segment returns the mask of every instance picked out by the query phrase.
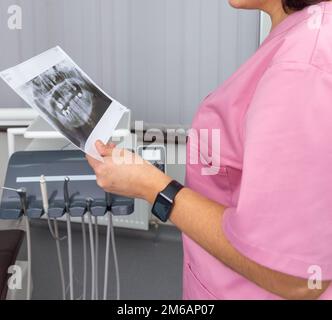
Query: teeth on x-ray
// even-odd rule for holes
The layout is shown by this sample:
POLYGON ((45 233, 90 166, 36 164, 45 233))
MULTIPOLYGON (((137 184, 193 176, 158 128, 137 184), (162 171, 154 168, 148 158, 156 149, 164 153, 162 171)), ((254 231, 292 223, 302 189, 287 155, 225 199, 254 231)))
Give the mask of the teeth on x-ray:
POLYGON ((83 149, 87 140, 101 118, 113 101, 108 97, 87 77, 79 69, 72 61, 65 59, 59 63, 50 67, 23 85, 21 89, 21 94, 29 100, 31 105, 35 105, 48 118, 54 123, 55 127, 77 146, 83 149))
MULTIPOLYGON (((65 61, 39 75, 36 80, 31 83, 34 85, 33 90, 35 101, 51 112, 56 118, 60 115, 59 119, 64 127, 73 127, 78 128, 92 124, 90 117, 94 110, 95 103, 93 90, 97 90, 75 69, 76 68, 65 61)), ((108 104, 107 97, 105 97, 105 106, 108 104)), ((91 130, 94 128, 91 125, 91 130)))

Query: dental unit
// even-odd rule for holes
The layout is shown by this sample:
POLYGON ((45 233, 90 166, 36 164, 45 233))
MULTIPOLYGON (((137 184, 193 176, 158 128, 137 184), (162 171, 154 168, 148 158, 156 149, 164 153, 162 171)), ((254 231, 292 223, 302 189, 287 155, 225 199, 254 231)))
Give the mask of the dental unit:
POLYGON ((25 219, 25 224, 27 243, 28 269, 26 298, 31 299, 31 239, 30 220, 47 219, 47 224, 52 238, 55 242, 61 285, 62 300, 67 298, 67 287, 69 291, 70 300, 79 299, 108 299, 108 292, 110 253, 111 247, 114 261, 116 284, 116 299, 120 299, 120 287, 119 268, 114 234, 113 217, 131 215, 134 211, 134 199, 126 198, 111 194, 107 194, 97 186, 94 175, 81 151, 72 150, 68 151, 28 151, 14 153, 9 162, 4 186, 11 186, 11 188, 3 187, 3 191, 0 209, 0 219, 9 220, 16 220, 25 219), (72 228, 73 221, 81 224, 83 247, 83 273, 82 280, 83 288, 82 293, 78 294, 75 288, 72 228), (104 268, 104 287, 100 296, 98 284, 99 276, 98 272, 99 250, 99 227, 100 219, 107 220, 105 261, 104 268), (68 258, 68 284, 66 284, 61 247, 61 242, 67 238, 68 258), (88 260, 88 245, 90 249, 91 271, 91 297, 87 294, 88 260), (58 223, 59 219, 66 222, 67 232, 65 237, 60 236, 58 223), (89 241, 86 232, 86 222, 88 226, 89 241), (12 196, 15 191, 19 198, 12 196))

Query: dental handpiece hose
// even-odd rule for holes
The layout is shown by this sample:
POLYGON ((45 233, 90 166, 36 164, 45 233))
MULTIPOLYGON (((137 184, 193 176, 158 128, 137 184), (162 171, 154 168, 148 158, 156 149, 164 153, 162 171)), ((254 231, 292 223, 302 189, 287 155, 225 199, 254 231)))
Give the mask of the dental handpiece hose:
POLYGON ((111 206, 112 200, 111 196, 107 193, 106 194, 106 211, 108 219, 107 227, 106 242, 105 264, 104 271, 104 285, 103 300, 107 300, 108 283, 109 263, 109 254, 110 234, 110 230, 111 226, 110 222, 111 210, 111 206))
POLYGON ((109 263, 109 259, 110 243, 112 244, 112 249, 114 260, 115 267, 116 283, 116 299, 120 301, 120 281, 119 268, 118 259, 115 242, 114 229, 112 217, 112 201, 113 201, 111 193, 106 193, 107 213, 108 219, 107 230, 106 247, 105 262, 104 285, 103 300, 107 300, 108 284, 109 263))
POLYGON ((42 196, 43 208, 44 214, 46 214, 49 230, 52 236, 56 243, 56 246, 58 261, 60 275, 62 291, 62 299, 66 301, 66 292, 65 281, 63 265, 62 258, 60 242, 62 239, 59 238, 59 233, 58 224, 56 218, 54 218, 54 232, 52 227, 51 222, 49 215, 49 204, 47 186, 46 180, 44 175, 42 175, 40 179, 41 194, 42 196))
POLYGON ((68 250, 69 270, 69 284, 70 296, 70 300, 74 300, 74 291, 73 270, 73 264, 72 243, 71 223, 70 212, 70 200, 68 186, 70 180, 69 177, 65 177, 64 188, 64 194, 65 208, 67 225, 68 241, 68 250))
POLYGON ((91 207, 94 200, 92 198, 88 198, 87 200, 86 198, 86 213, 88 220, 89 236, 90 242, 91 262, 91 275, 92 273, 91 282, 91 300, 95 300, 96 295, 95 294, 95 282, 96 278, 95 267, 95 249, 94 245, 93 228, 91 213, 91 207))
POLYGON ((20 198, 21 205, 25 218, 26 225, 27 241, 28 270, 27 285, 27 292, 26 297, 27 295, 27 300, 31 300, 31 291, 32 271, 32 251, 31 246, 32 248, 31 241, 31 233, 29 219, 27 215, 27 192, 25 188, 22 188, 17 190, 18 193, 20 198))
POLYGON ((95 299, 98 300, 99 298, 99 284, 98 286, 99 278, 99 274, 98 270, 99 266, 98 260, 99 262, 99 234, 98 221, 98 217, 96 216, 94 217, 95 223, 95 299))
POLYGON ((83 243, 83 287, 82 300, 86 300, 87 284, 87 246, 86 231, 84 214, 81 218, 82 237, 83 243))

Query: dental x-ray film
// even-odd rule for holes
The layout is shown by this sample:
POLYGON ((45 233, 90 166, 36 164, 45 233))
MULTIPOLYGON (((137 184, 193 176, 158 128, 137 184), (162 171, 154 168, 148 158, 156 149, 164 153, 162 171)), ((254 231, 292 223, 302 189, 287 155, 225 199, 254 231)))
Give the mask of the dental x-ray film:
POLYGON ((122 117, 129 110, 110 97, 91 80, 71 59, 60 47, 55 47, 21 64, 0 73, 0 77, 22 98, 59 132, 71 142, 86 153, 100 160, 94 145, 95 141, 99 139, 106 143, 110 139, 122 117))

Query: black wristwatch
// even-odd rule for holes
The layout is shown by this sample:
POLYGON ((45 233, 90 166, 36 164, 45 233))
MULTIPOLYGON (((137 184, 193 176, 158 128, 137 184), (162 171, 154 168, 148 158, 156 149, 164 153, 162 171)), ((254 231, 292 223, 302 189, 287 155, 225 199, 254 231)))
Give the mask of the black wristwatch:
POLYGON ((182 185, 178 182, 174 180, 164 189, 164 190, 159 193, 155 201, 152 209, 152 213, 163 222, 166 222, 169 218, 173 208, 175 198, 178 193, 184 186, 182 185))

